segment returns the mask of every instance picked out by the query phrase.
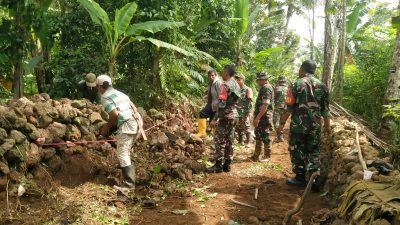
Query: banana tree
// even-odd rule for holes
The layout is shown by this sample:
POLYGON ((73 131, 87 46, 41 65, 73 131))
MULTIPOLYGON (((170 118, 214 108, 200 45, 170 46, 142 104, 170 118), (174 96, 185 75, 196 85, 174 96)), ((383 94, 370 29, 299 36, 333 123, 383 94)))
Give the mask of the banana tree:
POLYGON ((99 4, 92 0, 78 0, 83 7, 87 10, 93 22, 101 26, 107 40, 107 47, 109 58, 109 65, 108 70, 110 77, 114 76, 116 60, 121 50, 133 42, 142 41, 148 41, 157 46, 157 47, 161 47, 176 51, 187 56, 193 56, 193 53, 166 42, 152 38, 141 36, 145 33, 148 32, 153 34, 169 28, 178 28, 185 24, 181 22, 173 22, 160 20, 156 21, 148 21, 139 23, 131 24, 132 19, 137 9, 137 4, 133 2, 132 3, 128 3, 124 6, 116 11, 114 21, 110 21, 109 17, 103 8, 101 8, 99 4))

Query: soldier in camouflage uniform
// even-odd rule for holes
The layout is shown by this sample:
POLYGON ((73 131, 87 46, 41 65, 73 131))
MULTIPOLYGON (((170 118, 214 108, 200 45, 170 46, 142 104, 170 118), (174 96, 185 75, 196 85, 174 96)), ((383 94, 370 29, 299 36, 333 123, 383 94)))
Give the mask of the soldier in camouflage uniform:
POLYGON ((278 130, 282 131, 290 112, 291 114, 291 121, 290 130, 289 147, 293 171, 296 175, 295 178, 291 178, 287 180, 287 184, 302 187, 306 186, 306 172, 310 173, 320 170, 319 154, 320 156, 320 144, 322 116, 324 119, 324 132, 330 132, 329 92, 326 86, 314 76, 316 65, 314 61, 308 60, 303 62, 299 72, 299 79, 289 87, 286 103, 288 106, 288 113, 283 114, 278 130))
POLYGON ((262 72, 257 74, 257 82, 260 88, 256 102, 254 114, 255 118, 254 117, 253 125, 255 128, 256 143, 255 147, 255 151, 251 158, 254 161, 259 161, 259 156, 264 148, 264 154, 260 162, 269 162, 271 155, 271 146, 270 133, 272 126, 272 122, 274 99, 274 91, 272 86, 268 82, 266 73, 262 72))
POLYGON ((238 120, 238 114, 237 107, 240 96, 240 88, 238 84, 234 78, 235 71, 235 67, 232 65, 225 65, 222 76, 224 82, 221 85, 219 97, 219 107, 215 116, 211 123, 211 127, 213 128, 217 125, 215 137, 215 152, 214 157, 215 161, 215 165, 207 169, 207 172, 212 173, 229 172, 231 169, 231 164, 233 157, 233 141, 234 129, 237 124, 238 120), (222 165, 223 158, 225 163, 222 165))
POLYGON ((244 133, 246 136, 246 144, 250 144, 252 136, 251 135, 250 118, 250 114, 252 107, 252 100, 253 96, 252 89, 244 84, 244 81, 245 77, 241 74, 236 74, 235 77, 240 87, 240 99, 238 107, 239 121, 236 130, 238 134, 239 139, 239 143, 242 145, 244 144, 244 140, 243 135, 244 133))
MULTIPOLYGON (((274 127, 277 131, 278 130, 281 115, 285 112, 287 107, 285 103, 287 91, 288 89, 286 83, 286 77, 282 76, 278 78, 278 82, 279 82, 275 89, 274 93, 275 95, 275 103, 273 119, 274 127)), ((283 132, 279 133, 277 132, 277 137, 275 141, 276 142, 283 142, 284 140, 283 132)))

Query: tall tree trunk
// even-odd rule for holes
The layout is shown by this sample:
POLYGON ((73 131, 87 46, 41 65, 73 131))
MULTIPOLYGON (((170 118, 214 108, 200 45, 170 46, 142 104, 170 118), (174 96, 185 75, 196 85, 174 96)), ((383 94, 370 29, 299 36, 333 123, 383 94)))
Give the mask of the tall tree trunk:
MULTIPOLYGON (((388 84, 385 96, 385 104, 389 105, 394 106, 400 103, 400 45, 400 29, 397 29, 396 43, 392 59, 392 65, 389 77, 388 84)), ((390 125, 394 122, 392 117, 383 117, 381 122, 381 126, 380 135, 384 138, 391 143, 395 143, 396 139, 396 130, 390 125)), ((400 2, 399 0, 398 11, 400 13, 400 2)))
POLYGON ((23 97, 24 88, 23 87, 23 77, 24 71, 23 67, 24 49, 25 35, 25 31, 23 23, 23 1, 17 1, 16 6, 15 24, 19 35, 19 39, 17 43, 17 60, 14 67, 14 77, 13 86, 14 98, 17 99, 23 97))
POLYGON ((324 53, 324 57, 323 74, 322 79, 330 91, 332 88, 332 83, 335 61, 336 63, 337 43, 337 23, 336 16, 331 11, 333 4, 333 0, 325 0, 325 20, 324 53))
POLYGON ((294 11, 294 5, 290 3, 289 2, 288 7, 286 17, 285 25, 282 37, 282 45, 285 45, 287 33, 288 31, 288 27, 290 20, 293 15, 294 11))
POLYGON ((346 0, 342 0, 341 15, 341 20, 340 35, 339 42, 338 65, 337 86, 337 90, 336 99, 340 105, 341 103, 342 105, 343 97, 344 77, 344 70, 346 54, 346 0))
POLYGON ((312 19, 311 32, 310 49, 311 47, 310 58, 312 60, 314 60, 314 47, 315 31, 315 3, 316 2, 312 1, 312 19))

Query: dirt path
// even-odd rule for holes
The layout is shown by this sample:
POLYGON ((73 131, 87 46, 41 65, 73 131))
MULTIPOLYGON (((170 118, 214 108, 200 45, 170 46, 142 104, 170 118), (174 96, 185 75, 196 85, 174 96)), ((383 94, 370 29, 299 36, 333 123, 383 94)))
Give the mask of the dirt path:
MULTIPOLYGON (((168 196, 162 190, 157 192, 161 199, 156 207, 152 209, 143 209, 141 200, 134 202, 125 202, 116 197, 116 191, 99 181, 85 182, 77 186, 59 186, 49 193, 40 195, 23 195, 17 202, 15 198, 11 198, 8 206, 13 214, 7 216, 7 211, 4 206, 0 216, 0 225, 5 224, 83 224, 87 225, 108 224, 122 225, 129 224, 136 225, 199 224, 227 224, 232 225, 249 224, 249 217, 255 216, 264 224, 281 224, 285 214, 288 210, 292 209, 301 196, 303 190, 285 184, 286 177, 292 175, 287 142, 273 144, 272 162, 267 164, 249 162, 246 158, 252 154, 254 146, 247 147, 236 146, 233 167, 231 173, 225 173, 205 175, 195 175, 193 181, 185 182, 178 180, 173 180, 177 193, 168 196), (232 199, 258 207, 255 209, 233 204, 232 199), (259 188, 258 200, 254 200, 255 187, 259 188)), ((304 209, 291 220, 293 225, 301 218, 305 225, 309 224, 314 212, 328 207, 328 203, 318 194, 312 193, 306 200, 304 209)), ((137 195, 144 196, 148 195, 148 190, 142 186, 137 195)), ((7 196, 0 196, 4 201, 7 196)), ((153 192, 150 196, 158 195, 153 192)))
MULTIPOLYGON (((249 162, 245 159, 252 154, 254 147, 250 146, 249 148, 236 146, 235 157, 232 172, 228 173, 213 174, 209 175, 200 183, 194 184, 204 191, 204 194, 191 193, 195 196, 171 196, 164 202, 159 205, 158 209, 145 210, 140 214, 136 216, 129 216, 130 224, 245 224, 249 224, 249 217, 254 216, 266 224, 281 224, 285 214, 288 210, 292 209, 302 194, 302 189, 286 185, 285 180, 287 176, 292 176, 287 142, 282 143, 273 143, 272 163, 266 164, 249 162), (231 203, 231 198, 257 207, 258 209, 249 208, 231 203), (254 200, 255 188, 259 188, 258 200, 254 200), (202 201, 205 196, 212 199, 205 202, 202 201), (170 212, 175 210, 176 215, 170 212)), ((323 208, 328 208, 328 203, 318 194, 313 193, 306 199, 304 209, 291 220, 294 225, 294 221, 303 220, 303 224, 309 224, 313 213, 323 208)))

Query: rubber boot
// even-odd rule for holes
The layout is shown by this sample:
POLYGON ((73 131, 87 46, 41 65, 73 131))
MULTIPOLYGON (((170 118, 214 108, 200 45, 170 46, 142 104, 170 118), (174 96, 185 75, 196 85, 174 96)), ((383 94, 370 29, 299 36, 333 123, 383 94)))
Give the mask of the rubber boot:
POLYGON ((222 162, 221 160, 217 160, 213 166, 209 168, 207 168, 206 172, 209 173, 221 173, 223 170, 222 166, 222 162))
POLYGON ((261 160, 259 161, 266 163, 270 162, 271 160, 271 147, 272 149, 271 143, 265 144, 267 143, 263 143, 264 147, 264 154, 261 160))
POLYGON ((238 136, 238 141, 240 145, 244 145, 244 142, 243 133, 239 133, 238 136))
POLYGON ((202 138, 205 137, 206 137, 207 133, 206 134, 207 123, 207 119, 203 118, 200 118, 196 121, 198 121, 198 131, 197 136, 202 138))
POLYGON ((133 165, 131 165, 129 166, 123 167, 122 170, 123 179, 122 186, 126 188, 133 189, 134 191, 135 187, 135 169, 133 165))
POLYGON ((261 153, 263 145, 262 141, 256 140, 255 149, 254 153, 253 154, 250 159, 253 161, 259 162, 257 161, 259 161, 259 157, 261 153))
POLYGON ((248 146, 250 145, 248 144, 251 144, 253 140, 252 141, 252 137, 251 133, 246 133, 246 142, 245 142, 247 147, 248 146))
POLYGON ((231 170, 231 164, 232 160, 230 159, 225 159, 225 161, 223 165, 223 171, 226 172, 230 172, 231 170))
POLYGON ((308 184, 306 182, 305 175, 303 174, 295 174, 297 175, 293 178, 288 178, 286 181, 287 184, 290 185, 300 187, 304 187, 308 184))

